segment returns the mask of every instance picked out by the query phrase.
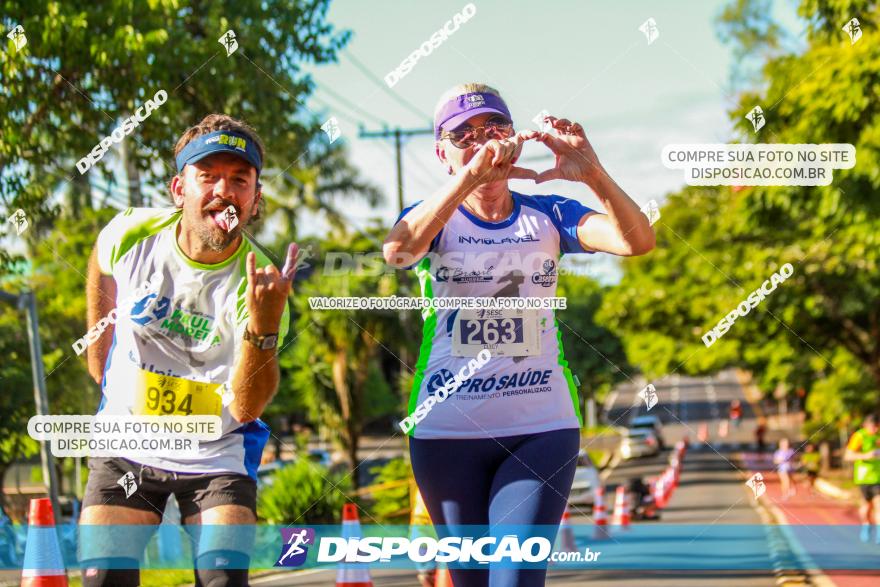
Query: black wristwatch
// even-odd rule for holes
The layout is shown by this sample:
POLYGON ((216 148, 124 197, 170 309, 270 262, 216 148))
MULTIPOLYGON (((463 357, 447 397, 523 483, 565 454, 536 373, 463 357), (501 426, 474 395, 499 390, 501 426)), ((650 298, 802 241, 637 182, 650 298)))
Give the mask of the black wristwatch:
POLYGON ((243 335, 243 339, 249 342, 262 350, 274 349, 277 345, 278 337, 278 333, 262 335, 255 335, 251 333, 247 327, 246 328, 243 335))

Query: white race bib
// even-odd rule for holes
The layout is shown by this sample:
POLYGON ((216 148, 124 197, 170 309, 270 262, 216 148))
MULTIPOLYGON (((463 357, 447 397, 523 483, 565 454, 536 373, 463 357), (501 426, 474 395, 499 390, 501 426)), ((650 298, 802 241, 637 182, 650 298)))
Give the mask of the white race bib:
POLYGON ((489 350, 493 356, 534 356, 540 354, 539 312, 535 310, 519 309, 499 309, 475 310, 463 309, 458 311, 453 325, 451 355, 458 357, 475 357, 483 349, 489 350))

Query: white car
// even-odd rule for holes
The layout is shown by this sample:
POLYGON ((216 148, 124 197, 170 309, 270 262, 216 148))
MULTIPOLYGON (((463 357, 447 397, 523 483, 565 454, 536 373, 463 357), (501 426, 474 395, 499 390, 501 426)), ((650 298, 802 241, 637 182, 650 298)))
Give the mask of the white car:
POLYGON ((620 449, 621 457, 625 460, 645 456, 653 456, 659 453, 660 450, 657 438, 652 430, 645 428, 638 428, 634 429, 627 429, 625 435, 621 440, 620 449))
POLYGON ((588 453, 584 450, 580 450, 578 457, 578 461, 568 502, 573 505, 592 505, 594 501, 594 491, 601 483, 598 472, 591 460, 588 453))
POLYGON ((662 429, 662 423, 659 417, 654 415, 643 415, 632 419, 629 425, 629 429, 647 429, 652 431, 659 444, 659 448, 663 449, 664 445, 662 429))

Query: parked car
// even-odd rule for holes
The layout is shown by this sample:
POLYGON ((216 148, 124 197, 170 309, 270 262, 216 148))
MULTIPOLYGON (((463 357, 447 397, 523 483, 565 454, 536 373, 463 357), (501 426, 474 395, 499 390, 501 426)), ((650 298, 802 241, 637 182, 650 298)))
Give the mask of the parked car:
POLYGON ((621 440, 620 449, 621 457, 626 460, 646 456, 653 456, 658 454, 660 450, 657 438, 651 429, 643 428, 631 428, 626 430, 625 435, 621 440))
POLYGON ((595 466, 586 450, 580 450, 574 478, 569 497, 569 504, 576 505, 587 505, 592 506, 594 502, 594 491, 601 483, 598 472, 595 466))
POLYGON ((663 440, 662 423, 659 417, 652 415, 643 415, 635 418, 630 422, 629 429, 648 429, 652 430, 659 444, 659 449, 664 449, 665 445, 663 440))

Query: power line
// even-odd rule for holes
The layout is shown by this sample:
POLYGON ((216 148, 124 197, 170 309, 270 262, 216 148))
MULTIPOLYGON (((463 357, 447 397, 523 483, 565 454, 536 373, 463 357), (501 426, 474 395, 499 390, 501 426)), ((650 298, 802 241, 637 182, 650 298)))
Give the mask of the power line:
POLYGON ((432 187, 436 187, 439 182, 436 177, 435 173, 428 169, 428 167, 422 162, 420 158, 409 151, 408 158, 415 163, 418 169, 425 174, 425 175, 430 181, 433 184, 432 187))
POLYGON ((344 104, 353 111, 358 113, 365 118, 372 119, 377 124, 383 126, 388 126, 386 122, 371 114, 370 112, 366 111, 357 105, 333 91, 323 87, 316 87, 316 89, 331 96, 341 103, 344 104))
POLYGON ((343 52, 362 73, 376 85, 400 104, 421 118, 431 121, 434 118, 424 112, 407 100, 401 97, 398 93, 391 91, 389 87, 362 63, 349 51, 346 48, 343 52))
POLYGON ((349 114, 342 110, 337 106, 335 107, 313 97, 311 99, 315 102, 320 106, 324 108, 333 113, 333 115, 348 121, 356 126, 360 126, 362 123, 349 114))
POLYGON ((403 137, 430 134, 434 132, 432 128, 416 129, 400 129, 399 127, 393 130, 385 129, 382 131, 366 131, 361 127, 359 134, 359 138, 377 138, 386 139, 393 138, 395 142, 397 177, 398 207, 398 212, 403 211, 403 174, 402 151, 402 143, 403 137))

